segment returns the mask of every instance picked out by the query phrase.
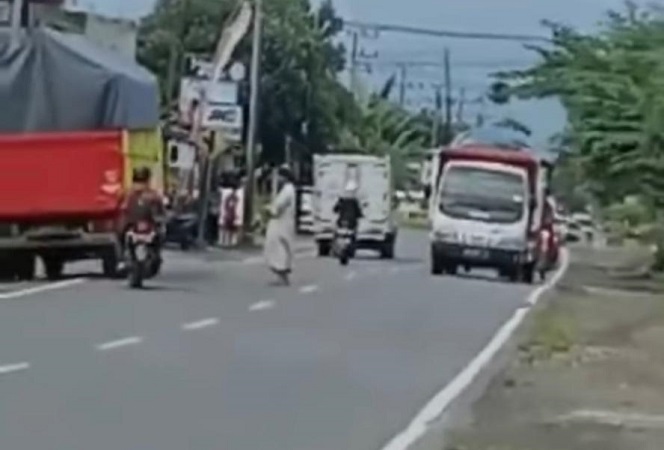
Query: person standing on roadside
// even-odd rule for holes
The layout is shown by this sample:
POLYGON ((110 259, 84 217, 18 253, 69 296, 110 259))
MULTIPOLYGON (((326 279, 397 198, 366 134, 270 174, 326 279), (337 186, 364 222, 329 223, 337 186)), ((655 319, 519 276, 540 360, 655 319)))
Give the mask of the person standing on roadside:
POLYGON ((222 198, 223 206, 222 241, 222 245, 227 246, 231 246, 235 244, 237 229, 236 224, 239 199, 237 192, 237 185, 234 181, 229 191, 222 198))
POLYGON ((280 187, 276 196, 273 200, 268 211, 270 218, 267 227, 264 251, 267 264, 271 271, 276 274, 283 285, 290 285, 289 278, 292 268, 295 234, 295 219, 296 197, 293 173, 287 166, 282 166, 278 171, 280 187))
POLYGON ((213 187, 211 190, 209 197, 209 203, 207 215, 206 230, 207 241, 209 245, 216 245, 219 241, 219 223, 221 207, 221 198, 220 189, 213 187))

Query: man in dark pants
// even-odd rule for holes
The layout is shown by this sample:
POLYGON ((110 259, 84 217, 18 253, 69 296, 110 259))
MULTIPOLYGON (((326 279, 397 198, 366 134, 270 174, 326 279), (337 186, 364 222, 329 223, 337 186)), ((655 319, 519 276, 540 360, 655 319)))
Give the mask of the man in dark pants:
POLYGON ((161 243, 161 233, 160 226, 165 216, 165 210, 163 198, 158 192, 151 188, 150 184, 152 175, 150 169, 146 167, 134 169, 131 189, 125 196, 122 203, 123 217, 121 229, 120 241, 123 257, 124 253, 125 236, 130 227, 141 221, 147 221, 152 223, 157 229, 157 242, 155 246, 157 250, 157 257, 161 259, 160 253, 161 243))
POLYGON ((355 183, 351 181, 345 188, 344 193, 339 199, 335 205, 333 211, 338 214, 337 223, 337 227, 346 227, 354 232, 353 235, 353 249, 355 245, 355 236, 359 222, 363 215, 360 204, 356 196, 357 187, 355 183))

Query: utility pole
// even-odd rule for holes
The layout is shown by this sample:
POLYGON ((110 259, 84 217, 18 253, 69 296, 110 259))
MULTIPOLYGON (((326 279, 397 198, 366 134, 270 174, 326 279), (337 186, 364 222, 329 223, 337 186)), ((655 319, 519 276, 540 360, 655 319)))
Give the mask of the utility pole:
POLYGON ((13 45, 17 45, 20 37, 23 24, 24 9, 26 5, 23 0, 14 0, 12 4, 11 19, 10 28, 11 26, 11 38, 13 42, 13 45))
POLYGON ((285 140, 285 164, 292 170, 293 161, 292 154, 292 139, 290 135, 286 133, 285 140))
POLYGON ((457 123, 462 124, 460 123, 464 123, 464 110, 466 99, 466 92, 465 88, 461 87, 459 91, 459 97, 457 105, 456 119, 455 119, 457 123))
POLYGON ((351 56, 351 71, 354 71, 356 69, 357 63, 359 40, 359 36, 357 31, 353 31, 352 33, 351 56))
POLYGON ((181 42, 184 42, 188 29, 188 24, 187 20, 189 15, 191 0, 181 0, 181 15, 182 19, 181 24, 177 32, 169 36, 169 53, 168 68, 166 82, 166 94, 165 98, 169 113, 174 100, 175 87, 179 80, 180 76, 182 76, 185 59, 184 49, 181 42))
POLYGON ((405 105, 406 87, 407 67, 406 64, 400 64, 400 82, 399 99, 399 103, 402 108, 405 105))
POLYGON ((248 140, 246 152, 246 166, 247 174, 244 193, 243 224, 243 237, 245 241, 251 239, 253 222, 253 205, 255 186, 255 156, 257 139, 258 119, 258 103, 260 76, 261 39, 262 15, 262 0, 255 0, 252 46, 250 84, 249 120, 248 129, 248 140))
POLYGON ((434 84, 434 111, 432 123, 431 136, 431 147, 434 148, 439 145, 439 137, 440 133, 439 128, 441 120, 442 97, 441 90, 442 86, 439 84, 434 84))
POLYGON ((452 86, 449 48, 445 48, 444 57, 444 75, 445 97, 445 144, 452 137, 452 105, 453 101, 452 96, 452 86))
POLYGON ((352 34, 351 52, 350 65, 350 85, 352 95, 357 95, 357 67, 359 40, 359 36, 357 31, 353 31, 352 34))

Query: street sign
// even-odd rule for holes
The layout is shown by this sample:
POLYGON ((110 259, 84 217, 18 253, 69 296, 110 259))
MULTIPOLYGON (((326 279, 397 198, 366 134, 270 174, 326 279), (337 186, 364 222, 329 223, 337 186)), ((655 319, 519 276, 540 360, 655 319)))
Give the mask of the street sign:
POLYGON ((234 82, 222 81, 210 85, 205 79, 190 77, 181 79, 179 103, 179 119, 181 124, 189 126, 193 124, 193 106, 200 102, 202 89, 208 88, 207 97, 208 101, 215 103, 221 103, 235 105, 238 100, 238 84, 234 82))
POLYGON ((242 108, 239 106, 216 102, 208 102, 205 107, 202 126, 207 129, 211 130, 220 131, 223 133, 225 139, 231 142, 239 142, 242 138, 243 121, 242 108))

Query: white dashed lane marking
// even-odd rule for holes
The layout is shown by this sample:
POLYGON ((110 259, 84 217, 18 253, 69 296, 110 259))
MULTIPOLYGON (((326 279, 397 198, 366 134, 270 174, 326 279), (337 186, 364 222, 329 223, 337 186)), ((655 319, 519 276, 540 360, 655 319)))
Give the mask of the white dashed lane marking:
POLYGON ((276 304, 274 300, 263 300, 265 301, 260 301, 253 304, 249 307, 249 311, 253 312, 258 311, 266 310, 269 309, 274 308, 275 304, 276 304))
POLYGON ((22 371, 26 370, 30 368, 30 364, 26 362, 22 362, 22 363, 13 364, 0 366, 0 375, 3 375, 15 372, 22 371))
POLYGON ((127 346, 140 344, 144 339, 140 337, 134 336, 135 337, 130 337, 112 341, 97 345, 97 349, 101 351, 105 351, 127 346))
POLYGON ((219 322, 219 318, 208 318, 204 319, 194 322, 186 323, 182 325, 182 330, 189 331, 193 330, 197 330, 217 325, 219 322))
POLYGON ((319 287, 318 285, 308 285, 301 287, 299 291, 304 294, 312 293, 318 291, 319 287))

